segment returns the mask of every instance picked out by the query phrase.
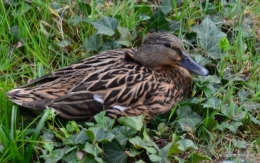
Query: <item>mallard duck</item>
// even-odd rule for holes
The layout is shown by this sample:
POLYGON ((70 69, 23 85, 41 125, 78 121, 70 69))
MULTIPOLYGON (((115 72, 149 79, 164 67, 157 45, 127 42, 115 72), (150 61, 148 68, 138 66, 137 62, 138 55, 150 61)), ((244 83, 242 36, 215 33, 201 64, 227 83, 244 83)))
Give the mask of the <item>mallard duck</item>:
POLYGON ((47 75, 34 80, 25 85, 12 90, 6 95, 14 102, 19 105, 36 110, 43 110, 47 108, 51 108, 61 116, 67 119, 80 120, 89 118, 105 109, 107 115, 111 117, 116 118, 123 116, 135 116, 143 114, 146 116, 146 120, 149 121, 156 114, 170 110, 176 103, 190 96, 192 91, 192 78, 189 71, 195 74, 204 76, 209 74, 208 70, 196 63, 188 54, 184 47, 182 41, 172 34, 159 32, 150 35, 137 50, 133 49, 120 49, 103 52, 53 72, 47 75))

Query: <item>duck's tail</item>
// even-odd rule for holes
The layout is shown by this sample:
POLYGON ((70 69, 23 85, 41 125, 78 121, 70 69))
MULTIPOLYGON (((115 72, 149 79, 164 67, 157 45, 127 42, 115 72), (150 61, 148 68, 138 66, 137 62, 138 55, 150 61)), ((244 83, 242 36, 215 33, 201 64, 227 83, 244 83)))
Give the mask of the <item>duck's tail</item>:
POLYGON ((17 104, 28 108, 40 110, 46 109, 46 108, 48 105, 53 99, 47 99, 49 98, 44 99, 40 97, 35 96, 35 95, 31 89, 27 88, 17 88, 8 92, 7 95, 11 101, 17 104))

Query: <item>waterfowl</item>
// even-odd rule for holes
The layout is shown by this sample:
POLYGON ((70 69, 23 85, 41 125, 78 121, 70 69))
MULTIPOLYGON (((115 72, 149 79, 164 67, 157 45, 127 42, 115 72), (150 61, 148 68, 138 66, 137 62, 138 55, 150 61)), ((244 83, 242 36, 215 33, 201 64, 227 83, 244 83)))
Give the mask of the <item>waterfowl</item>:
POLYGON ((159 32, 151 34, 142 44, 138 49, 120 49, 103 52, 83 60, 34 80, 23 86, 14 89, 7 93, 10 100, 17 104, 31 109, 40 110, 51 108, 61 116, 67 119, 79 120, 91 118, 94 115, 104 110, 108 116, 115 118, 123 116, 135 116, 143 114, 146 116, 146 121, 149 121, 155 114, 164 112, 169 110, 173 107, 175 103, 190 96, 192 89, 192 78, 189 71, 195 74, 204 76, 209 74, 208 70, 196 63, 188 54, 184 47, 182 41, 172 34, 159 32))

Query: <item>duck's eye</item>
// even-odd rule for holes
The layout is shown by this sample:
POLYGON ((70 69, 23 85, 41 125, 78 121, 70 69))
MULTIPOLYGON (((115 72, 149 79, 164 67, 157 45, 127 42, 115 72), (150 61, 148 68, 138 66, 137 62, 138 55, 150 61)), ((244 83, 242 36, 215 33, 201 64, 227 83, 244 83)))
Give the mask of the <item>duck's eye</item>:
POLYGON ((170 48, 171 46, 171 44, 167 42, 163 44, 165 45, 163 46, 170 48))

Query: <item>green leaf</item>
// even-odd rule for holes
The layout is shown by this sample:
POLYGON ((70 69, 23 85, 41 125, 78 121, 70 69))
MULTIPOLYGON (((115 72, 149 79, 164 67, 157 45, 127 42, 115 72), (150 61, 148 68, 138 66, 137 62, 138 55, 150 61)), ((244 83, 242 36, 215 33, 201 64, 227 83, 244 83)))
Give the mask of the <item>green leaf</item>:
POLYGON ((88 52, 93 51, 98 51, 98 50, 102 45, 103 41, 102 43, 102 39, 101 35, 99 35, 95 33, 93 35, 88 38, 86 38, 83 42, 83 44, 84 50, 88 52))
POLYGON ((111 141, 113 142, 107 143, 104 145, 104 150, 106 158, 106 162, 113 163, 122 163, 126 162, 127 156, 125 151, 119 143, 115 140, 111 141))
POLYGON ((31 10, 32 6, 27 3, 24 3, 24 5, 22 5, 22 7, 18 9, 16 13, 13 13, 13 16, 22 16, 23 15, 30 10, 31 10))
POLYGON ((193 143, 194 142, 188 139, 182 139, 184 140, 179 140, 177 143, 179 144, 178 148, 182 151, 186 151, 186 150, 191 148, 196 149, 198 149, 198 147, 193 143))
POLYGON ((73 23, 74 26, 77 26, 79 23, 84 22, 90 23, 91 21, 91 19, 87 18, 81 19, 83 18, 81 18, 77 15, 75 15, 75 16, 67 20, 68 23, 73 23))
POLYGON ((222 102, 221 100, 216 97, 212 97, 210 98, 205 102, 201 105, 203 105, 203 108, 209 108, 218 109, 218 108, 222 102))
POLYGON ((44 142, 43 146, 45 150, 46 149, 48 152, 52 152, 54 148, 54 143, 50 142, 44 142))
POLYGON ((102 19, 91 23, 94 27, 94 28, 98 30, 97 33, 98 34, 104 34, 109 36, 113 36, 115 32, 115 30, 117 27, 118 23, 117 19, 110 17, 105 17, 102 19))
POLYGON ((52 151, 50 154, 46 155, 42 155, 43 159, 44 157, 45 162, 52 163, 58 162, 60 160, 64 157, 64 155, 77 148, 77 146, 71 148, 69 147, 65 147, 61 149, 57 149, 52 151))
POLYGON ((220 78, 216 75, 209 75, 207 76, 197 76, 198 79, 201 85, 210 84, 208 83, 213 83, 217 84, 221 83, 220 78))
POLYGON ((105 142, 109 141, 110 142, 115 136, 115 135, 111 133, 104 130, 103 128, 99 127, 91 127, 91 129, 90 127, 88 131, 87 129, 87 133, 89 137, 90 137, 93 142, 105 142))
POLYGON ((156 134, 159 136, 160 136, 165 133, 166 129, 167 131, 169 127, 166 126, 165 123, 160 123, 157 128, 156 134))
POLYGON ((63 142, 65 143, 63 144, 75 144, 73 145, 78 144, 83 144, 88 140, 89 140, 91 139, 87 136, 86 131, 82 130, 80 132, 76 134, 71 136, 63 142))
POLYGON ((133 163, 147 163, 143 161, 143 160, 139 160, 133 163))
POLYGON ((247 102, 248 98, 248 93, 244 90, 246 89, 243 89, 238 92, 239 99, 241 103, 246 102, 247 102))
POLYGON ((135 7, 135 11, 139 14, 140 14, 139 18, 141 16, 146 16, 151 17, 153 13, 153 7, 150 5, 135 5, 137 6, 133 6, 135 7))
POLYGON ((149 145, 150 147, 150 144, 141 139, 139 136, 136 136, 136 137, 129 139, 129 142, 134 145, 135 149, 137 149, 144 148, 144 149, 148 147, 149 145))
POLYGON ((157 162, 162 160, 162 158, 156 154, 152 154, 148 155, 149 159, 153 162, 157 162))
POLYGON ((170 160, 168 159, 170 147, 171 147, 172 143, 167 143, 169 144, 166 144, 163 148, 159 150, 159 156, 163 159, 159 161, 157 162, 159 163, 170 163, 170 160))
POLYGON ((247 145, 246 141, 242 140, 240 141, 233 138, 232 139, 232 144, 236 147, 245 149, 246 147, 247 149, 246 143, 247 145))
POLYGON ((191 110, 190 106, 186 106, 179 108, 177 111, 177 119, 178 119, 177 123, 183 131, 187 131, 191 132, 195 131, 195 128, 197 124, 201 122, 201 117, 196 113, 191 110))
POLYGON ((200 54, 195 54, 194 56, 194 60, 202 66, 205 66, 207 64, 213 62, 209 59, 204 57, 200 54))
POLYGON ((80 132, 80 130, 76 122, 74 121, 69 121, 66 125, 66 130, 70 133, 75 132, 73 131, 80 132))
POLYGON ((97 123, 95 126, 96 127, 101 127, 105 129, 106 130, 107 130, 111 129, 114 124, 115 120, 116 119, 113 119, 109 117, 108 118, 105 114, 107 113, 104 111, 103 111, 99 113, 94 116, 94 118, 97 123))
MULTIPOLYGON (((83 153, 85 152, 81 150, 80 151, 76 150, 74 150, 70 152, 64 156, 60 162, 67 163, 75 163, 86 162, 88 161, 84 160, 87 158, 83 156, 87 154, 83 153)), ((90 161, 87 162, 89 163, 96 163, 96 162, 93 156, 91 154, 91 156, 89 155, 88 157, 91 157, 93 161, 92 162, 90 161)))
POLYGON ((219 48, 224 50, 224 52, 226 52, 231 48, 228 40, 226 37, 224 37, 220 39, 219 44, 218 43, 219 48))
POLYGON ((230 124, 226 122, 222 122, 219 126, 218 129, 222 131, 224 131, 224 129, 229 129, 232 133, 236 133, 238 129, 239 125, 240 126, 244 124, 241 122, 231 122, 230 124))
POLYGON ((222 106, 221 109, 221 113, 222 113, 229 118, 230 118, 236 121, 242 121, 242 119, 246 116, 246 112, 239 108, 236 103, 235 103, 231 100, 230 99, 230 103, 227 105, 222 106))
POLYGON ((164 14, 161 10, 162 9, 157 8, 155 12, 154 10, 153 16, 150 20, 148 26, 149 30, 154 31, 162 30, 169 31, 169 23, 166 19, 165 15, 164 14))
POLYGON ((176 143, 172 143, 169 149, 168 153, 169 155, 173 155, 181 153, 183 153, 183 151, 182 150, 178 148, 180 144, 176 143))
POLYGON ((118 119, 118 122, 121 124, 125 126, 129 127, 138 131, 140 131, 142 129, 144 121, 145 116, 143 115, 138 115, 140 116, 131 117, 133 116, 121 117, 118 119))
POLYGON ((147 152, 148 153, 153 154, 157 153, 157 150, 153 147, 145 147, 145 148, 147 152))
POLYGON ((196 153, 192 153, 189 157, 190 162, 194 163, 198 163, 202 162, 206 161, 205 162, 209 161, 212 162, 211 158, 207 156, 198 154, 196 153))
POLYGON ((100 50, 101 51, 105 51, 114 49, 118 49, 122 48, 121 44, 122 43, 118 41, 106 40, 102 46, 100 50))
POLYGON ((160 6, 159 5, 160 10, 164 13, 164 15, 170 14, 168 13, 172 12, 173 6, 173 1, 171 0, 162 0, 162 2, 160 6))
POLYGON ((88 153, 94 156, 96 161, 98 162, 102 162, 102 159, 99 157, 98 156, 99 150, 97 149, 98 148, 88 142, 87 143, 86 141, 85 146, 83 150, 87 153, 88 153))
POLYGON ((57 43, 58 46, 62 48, 64 48, 71 45, 70 41, 67 39, 63 39, 65 40, 62 40, 58 42, 57 43))
POLYGON ((214 131, 216 128, 218 124, 216 120, 211 116, 207 116, 203 122, 203 126, 208 130, 210 131, 214 131))
POLYGON ((193 29, 197 34, 197 36, 199 40, 199 42, 202 47, 212 59, 216 60, 220 58, 221 50, 218 45, 221 38, 227 37, 226 36, 226 34, 222 32, 208 16, 202 21, 202 22, 200 25, 193 27, 193 29))
POLYGON ((124 27, 119 26, 117 27, 119 34, 120 32, 120 36, 119 43, 128 47, 130 47, 132 45, 131 40, 132 42, 131 37, 131 36, 128 28, 124 28, 124 27))
POLYGON ((121 145, 125 145, 129 138, 131 138, 131 136, 132 136, 138 131, 129 127, 123 126, 121 126, 119 127, 112 128, 114 129, 112 131, 115 136, 115 138, 119 141, 121 145))
POLYGON ((141 153, 141 151, 137 151, 136 149, 132 148, 129 150, 129 152, 128 156, 131 157, 135 157, 141 153))
POLYGON ((252 121, 256 124, 260 125, 260 120, 259 120, 252 115, 253 114, 248 113, 249 116, 251 121, 252 121))
POLYGON ((53 142, 55 138, 55 135, 51 132, 48 130, 44 130, 42 131, 43 135, 41 136, 45 142, 53 142))

